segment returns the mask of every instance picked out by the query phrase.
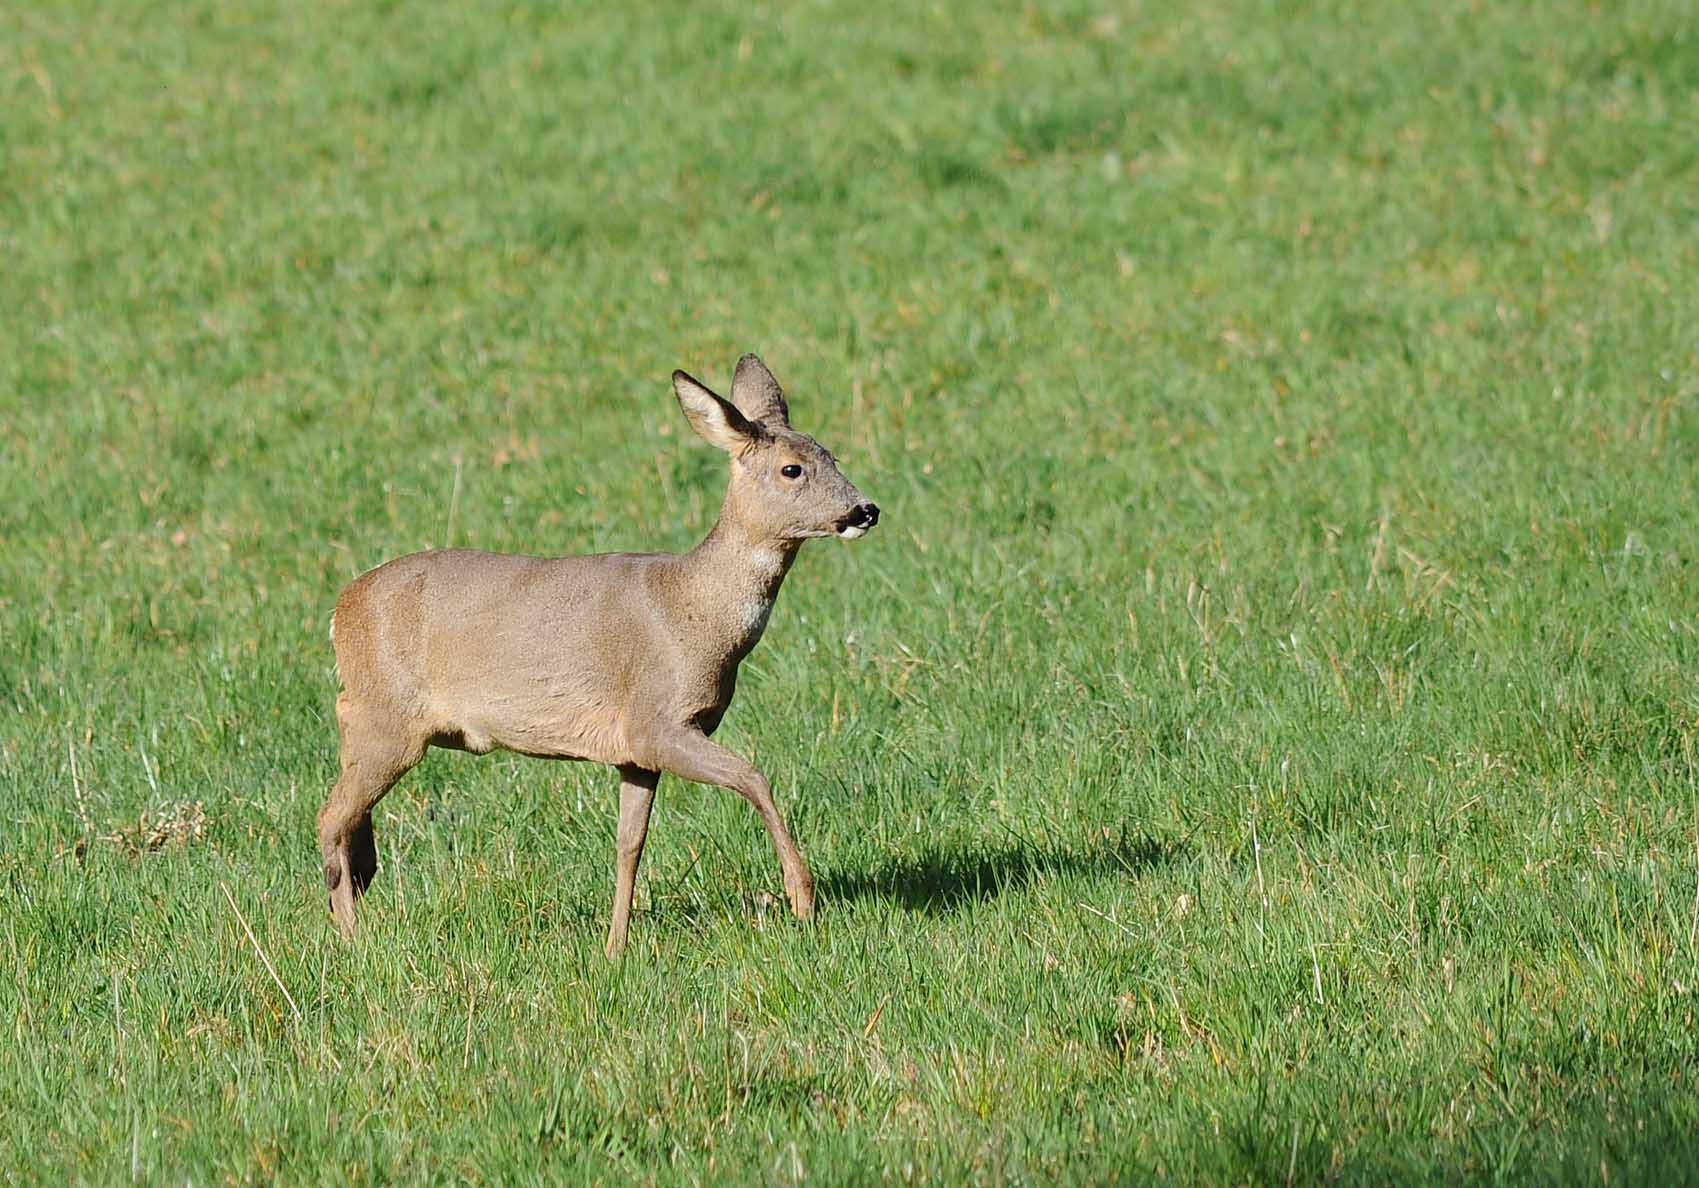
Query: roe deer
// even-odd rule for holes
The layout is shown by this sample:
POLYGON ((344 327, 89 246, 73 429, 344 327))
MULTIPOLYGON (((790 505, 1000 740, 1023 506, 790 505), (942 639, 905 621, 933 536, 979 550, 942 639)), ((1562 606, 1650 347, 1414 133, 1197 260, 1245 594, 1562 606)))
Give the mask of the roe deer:
POLYGON ((354 933, 356 901, 378 869, 371 813, 376 803, 433 745, 481 754, 500 747, 530 756, 594 761, 618 767, 621 779, 614 904, 606 951, 615 958, 627 940, 635 880, 660 772, 730 788, 754 805, 777 851, 791 908, 802 919, 814 913, 813 876, 775 807, 769 782, 749 762, 709 740, 733 697, 738 666, 763 634, 777 591, 805 538, 863 536, 880 513, 839 471, 831 453, 790 427, 784 393, 762 362, 751 353, 738 362, 728 403, 682 370, 673 372, 673 387, 686 417, 700 437, 730 454, 730 481, 719 519, 702 543, 686 555, 625 553, 549 558, 442 549, 401 557, 359 576, 340 594, 330 625, 342 690, 335 705, 341 744, 341 774, 317 817, 332 914, 344 933, 354 933))

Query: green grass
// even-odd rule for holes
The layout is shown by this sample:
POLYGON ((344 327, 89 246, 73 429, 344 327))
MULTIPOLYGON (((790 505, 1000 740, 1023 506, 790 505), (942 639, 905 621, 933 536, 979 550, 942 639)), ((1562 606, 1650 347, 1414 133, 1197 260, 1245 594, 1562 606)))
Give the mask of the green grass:
POLYGON ((1699 1160, 1699 41, 1689 4, 1194 5, 701 7, 318 3, 148 4, 11 5, 0 23, 0 1173, 14 1182, 1017 1182, 1696 1182, 1699 1160), (445 542, 532 553, 688 547, 712 522, 724 464, 687 432, 665 378, 678 365, 718 382, 752 348, 786 381, 796 422, 831 447, 886 517, 867 541, 805 549, 720 737, 764 767, 819 878, 822 915, 810 928, 760 911, 778 867, 751 811, 731 794, 664 781, 626 961, 599 956, 611 894, 615 779, 594 767, 434 753, 379 808, 380 873, 357 944, 329 928, 312 817, 336 770, 327 615, 343 582, 392 555, 445 542))

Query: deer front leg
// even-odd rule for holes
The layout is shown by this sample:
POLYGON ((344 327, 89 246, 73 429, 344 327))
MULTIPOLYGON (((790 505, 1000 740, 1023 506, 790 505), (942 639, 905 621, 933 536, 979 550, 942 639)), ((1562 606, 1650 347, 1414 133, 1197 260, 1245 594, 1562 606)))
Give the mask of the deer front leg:
POLYGON ((626 945, 636 876, 646 838, 659 772, 632 766, 621 766, 620 816, 616 847, 616 881, 612 918, 605 951, 609 959, 617 958, 626 945))
POLYGON ((662 735, 655 748, 658 767, 688 780, 730 788, 754 805, 778 853, 786 892, 794 914, 801 919, 811 918, 814 912, 814 882, 808 866, 777 811, 767 779, 747 761, 692 729, 682 729, 662 735))

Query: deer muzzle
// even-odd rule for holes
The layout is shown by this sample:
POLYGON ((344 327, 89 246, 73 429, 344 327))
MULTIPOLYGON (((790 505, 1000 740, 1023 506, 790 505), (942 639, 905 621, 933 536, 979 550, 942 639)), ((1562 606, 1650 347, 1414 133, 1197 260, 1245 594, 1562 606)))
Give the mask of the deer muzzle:
POLYGON ((854 539, 862 536, 879 521, 879 508, 874 503, 869 502, 858 505, 836 525, 837 534, 844 539, 854 539))

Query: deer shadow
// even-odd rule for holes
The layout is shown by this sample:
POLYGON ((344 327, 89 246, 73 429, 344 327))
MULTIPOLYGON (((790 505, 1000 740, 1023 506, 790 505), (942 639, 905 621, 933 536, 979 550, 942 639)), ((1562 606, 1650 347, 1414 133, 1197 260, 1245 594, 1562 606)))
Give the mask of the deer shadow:
POLYGON ((1013 841, 997 843, 928 844, 916 854, 893 858, 869 870, 824 872, 816 882, 822 897, 842 901, 889 900, 910 911, 943 916, 1021 888, 1043 874, 1124 874, 1130 877, 1167 865, 1184 851, 1184 841, 1168 841, 1124 831, 1117 837, 1108 837, 1079 846, 1013 841))

